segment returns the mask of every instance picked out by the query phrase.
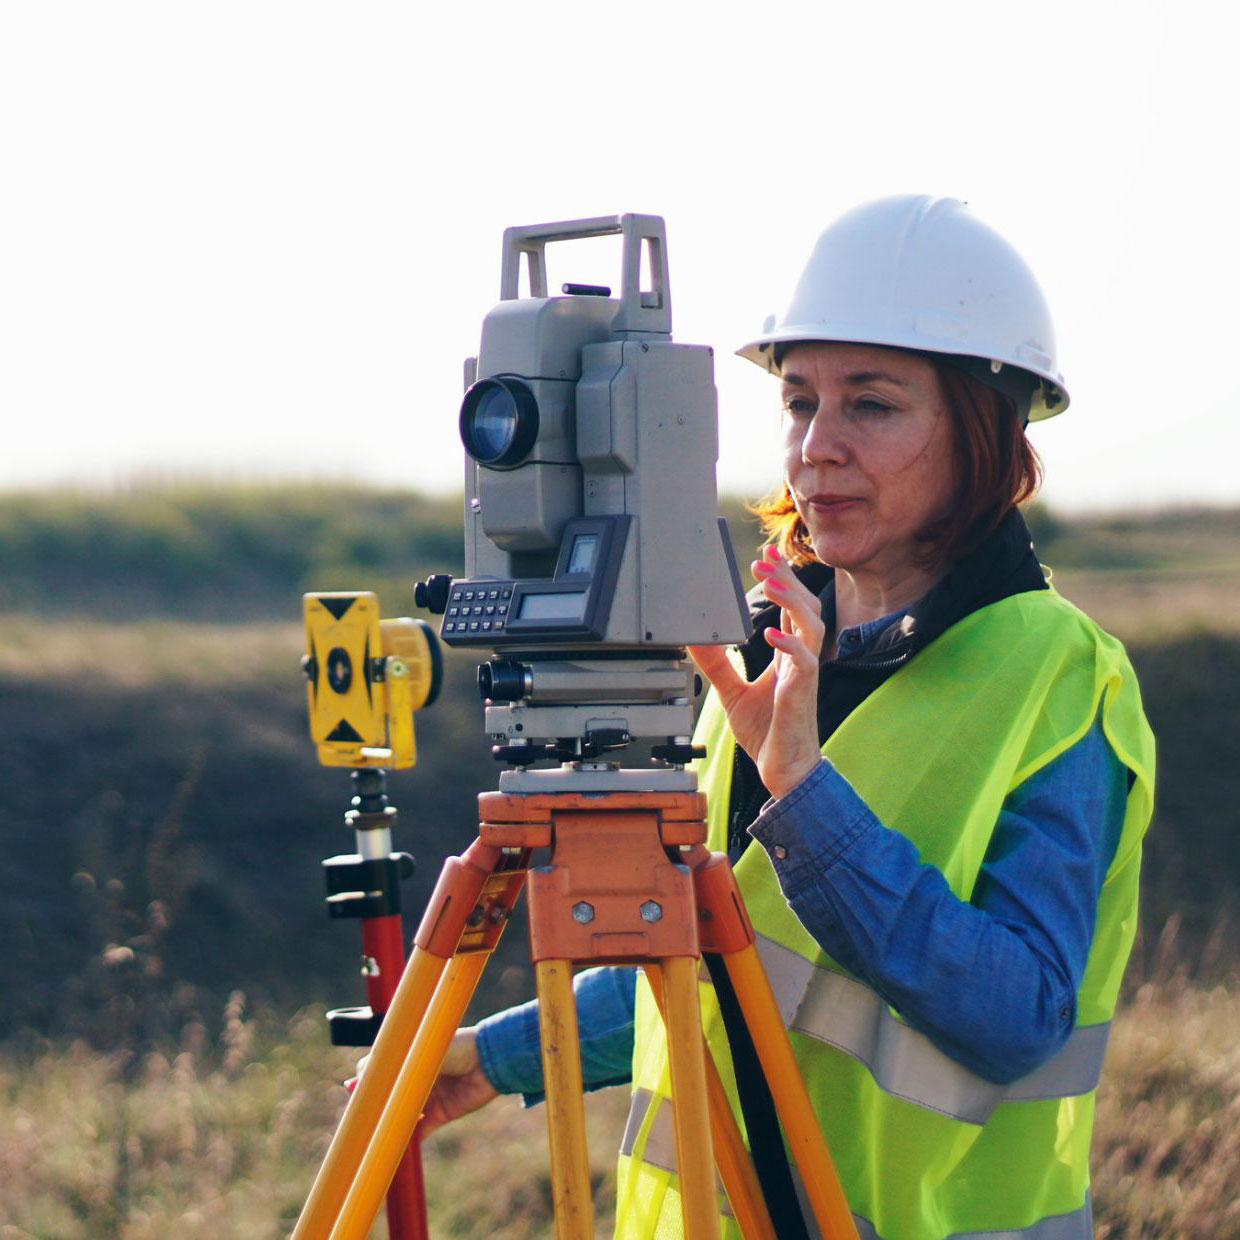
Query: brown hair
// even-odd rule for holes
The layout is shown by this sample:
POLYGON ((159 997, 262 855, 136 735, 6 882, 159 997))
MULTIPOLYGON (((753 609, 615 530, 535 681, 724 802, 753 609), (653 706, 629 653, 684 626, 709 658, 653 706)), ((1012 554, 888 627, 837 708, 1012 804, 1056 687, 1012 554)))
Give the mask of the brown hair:
MULTIPOLYGON (((1011 509, 1035 495, 1041 480, 1041 463, 1026 436, 1011 400, 953 365, 923 354, 934 366, 951 417, 957 484, 954 500, 942 517, 930 524, 919 536, 925 548, 919 558, 928 564, 953 562, 972 551, 994 530, 1011 509)), ((778 490, 749 507, 759 518, 767 538, 793 565, 817 561, 806 527, 785 481, 778 490)))

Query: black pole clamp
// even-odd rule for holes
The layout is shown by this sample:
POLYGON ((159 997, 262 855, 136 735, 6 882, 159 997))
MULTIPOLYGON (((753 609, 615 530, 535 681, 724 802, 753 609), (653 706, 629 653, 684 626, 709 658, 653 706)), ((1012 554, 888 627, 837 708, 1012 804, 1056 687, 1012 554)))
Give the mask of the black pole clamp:
POLYGON ((327 889, 326 901, 331 918, 364 918, 381 917, 401 913, 399 882, 414 874, 415 860, 409 853, 393 853, 385 858, 368 859, 356 854, 344 854, 325 858, 322 863, 327 889))
POLYGON ((382 1014, 375 1014, 369 1006, 337 1009, 329 1011, 326 1018, 329 1026, 330 1041, 333 1046, 366 1047, 373 1045, 383 1018, 382 1014))

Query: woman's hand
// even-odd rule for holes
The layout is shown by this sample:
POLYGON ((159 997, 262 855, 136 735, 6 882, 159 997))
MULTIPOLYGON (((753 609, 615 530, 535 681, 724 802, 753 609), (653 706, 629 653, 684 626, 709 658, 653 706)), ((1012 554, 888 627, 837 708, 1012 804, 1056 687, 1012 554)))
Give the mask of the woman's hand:
POLYGON ((820 759, 817 724, 817 695, 820 653, 825 633, 819 600, 797 580, 790 566, 771 545, 750 567, 768 599, 781 607, 781 627, 766 630, 765 637, 775 652, 771 663, 752 684, 736 670, 721 647, 690 647, 690 653, 719 696, 735 738, 754 761, 764 784, 774 797, 784 796, 811 772, 820 759))
POLYGON ((427 1100, 417 1131, 419 1137, 425 1137, 442 1125, 480 1108, 499 1095, 486 1077, 480 1065, 476 1044, 476 1030, 470 1026, 456 1031, 446 1054, 438 1077, 427 1100))

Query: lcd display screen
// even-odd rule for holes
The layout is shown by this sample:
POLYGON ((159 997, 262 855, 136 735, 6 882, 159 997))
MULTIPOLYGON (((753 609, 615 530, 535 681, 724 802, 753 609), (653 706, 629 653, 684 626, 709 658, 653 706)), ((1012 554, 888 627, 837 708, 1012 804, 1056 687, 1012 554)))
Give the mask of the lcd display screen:
POLYGON ((518 620, 580 621, 584 614, 587 591, 578 591, 547 593, 527 593, 522 596, 517 616, 518 620))
POLYGON ((598 542, 598 534, 584 534, 574 537, 567 570, 569 574, 589 573, 592 569, 598 542))

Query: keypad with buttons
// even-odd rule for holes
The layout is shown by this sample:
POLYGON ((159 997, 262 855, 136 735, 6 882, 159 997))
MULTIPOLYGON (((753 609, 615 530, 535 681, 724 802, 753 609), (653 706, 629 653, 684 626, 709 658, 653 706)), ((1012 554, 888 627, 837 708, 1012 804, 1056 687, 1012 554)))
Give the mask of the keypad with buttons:
MULTIPOLYGON (((446 638, 473 644, 500 643, 508 636, 509 622, 516 614, 511 610, 517 583, 513 582, 460 583, 451 585, 440 632, 446 638)), ((523 636, 530 637, 529 626, 523 623, 523 636)), ((550 620, 547 625, 549 631, 554 629, 556 621, 550 620)))
POLYGON ((484 588, 456 586, 452 587, 441 631, 445 635, 475 635, 480 638, 483 633, 502 635, 506 630, 509 606, 513 593, 513 584, 497 583, 484 588))

